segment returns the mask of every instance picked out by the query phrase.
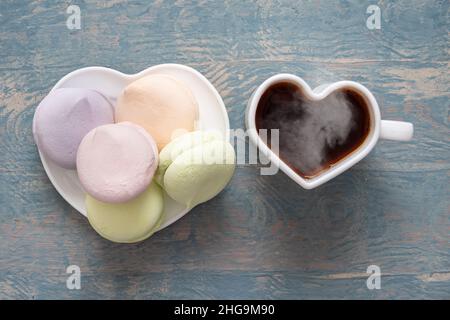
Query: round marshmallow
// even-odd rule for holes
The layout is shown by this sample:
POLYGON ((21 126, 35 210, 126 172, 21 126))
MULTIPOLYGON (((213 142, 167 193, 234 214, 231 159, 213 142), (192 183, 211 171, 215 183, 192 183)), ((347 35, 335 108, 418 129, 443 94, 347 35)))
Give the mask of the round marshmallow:
POLYGON ((94 229, 103 237, 113 242, 126 243, 138 242, 144 240, 153 234, 160 224, 163 214, 164 203, 162 189, 157 185, 152 182, 147 189, 137 197, 128 202, 117 204, 105 203, 97 200, 89 195, 86 196, 86 204, 89 222, 94 229))
POLYGON ((114 123, 114 111, 112 106, 104 96, 98 92, 93 90, 81 88, 61 88, 52 91, 45 97, 36 109, 33 122, 33 132, 36 143, 40 151, 56 164, 67 169, 76 169, 76 156, 79 145, 81 141, 88 132, 96 127, 101 125, 114 123))
POLYGON ((234 172, 235 166, 235 153, 231 144, 223 140, 219 134, 212 132, 207 132, 200 131, 188 133, 175 139, 167 145, 160 153, 160 161, 155 181, 159 183, 170 197, 188 208, 192 208, 197 205, 211 199, 224 189, 230 180, 234 172))
POLYGON ((198 104, 191 91, 184 83, 171 76, 163 74, 154 74, 138 79, 127 86, 118 100, 115 116, 117 122, 124 121, 129 121, 137 124, 146 129, 155 140, 159 149, 160 150, 176 136, 182 133, 193 131, 198 119, 198 104))
POLYGON ((86 192, 99 201, 111 203, 119 203, 128 201, 136 197, 148 187, 152 179, 158 164, 158 152, 156 144, 153 139, 143 128, 128 122, 104 125, 91 130, 83 139, 79 147, 77 157, 77 170, 80 181, 86 192))

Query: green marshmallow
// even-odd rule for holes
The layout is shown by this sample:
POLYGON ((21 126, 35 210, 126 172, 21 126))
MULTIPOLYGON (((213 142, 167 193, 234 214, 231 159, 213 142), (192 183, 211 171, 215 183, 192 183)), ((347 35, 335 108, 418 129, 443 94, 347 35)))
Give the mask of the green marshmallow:
POLYGON ((162 187, 164 188, 164 176, 165 172, 169 166, 179 155, 188 150, 196 146, 201 145, 205 143, 217 140, 223 140, 222 136, 219 132, 215 131, 194 131, 183 135, 173 140, 162 149, 159 155, 159 165, 157 170, 154 176, 155 181, 162 187))
POLYGON ((138 242, 144 240, 153 234, 159 226, 162 219, 164 206, 163 193, 160 187, 156 183, 151 183, 147 190, 142 193, 137 197, 125 203, 105 203, 97 200, 89 195, 86 196, 86 204, 89 222, 94 229, 103 237, 111 241, 121 243, 129 243, 138 242))
POLYGON ((235 166, 235 153, 233 147, 219 135, 206 132, 192 132, 181 137, 168 144, 160 153, 160 162, 158 170, 159 179, 160 183, 164 188, 168 195, 176 201, 183 204, 189 209, 201 203, 208 201, 222 191, 230 180, 234 172, 235 166))

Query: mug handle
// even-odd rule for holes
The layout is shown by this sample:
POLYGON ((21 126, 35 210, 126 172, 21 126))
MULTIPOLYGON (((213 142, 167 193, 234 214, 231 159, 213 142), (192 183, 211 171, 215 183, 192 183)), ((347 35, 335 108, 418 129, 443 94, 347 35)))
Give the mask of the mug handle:
POLYGON ((413 135, 414 128, 412 123, 399 121, 381 120, 381 124, 380 137, 381 139, 385 139, 399 141, 408 141, 412 139, 413 135))

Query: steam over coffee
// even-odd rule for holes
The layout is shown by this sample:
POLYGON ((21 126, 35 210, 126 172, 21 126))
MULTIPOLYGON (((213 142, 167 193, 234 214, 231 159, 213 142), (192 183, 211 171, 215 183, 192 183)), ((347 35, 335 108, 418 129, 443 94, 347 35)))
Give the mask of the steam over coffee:
POLYGON ((370 118, 369 109, 363 97, 354 90, 345 88, 334 92, 321 101, 311 101, 305 98, 303 92, 297 85, 287 82, 281 82, 273 85, 266 90, 259 101, 256 112, 256 129, 268 129, 267 143, 270 148, 270 129, 279 129, 279 157, 296 172, 303 177, 309 179, 332 166, 362 145, 368 135, 370 127, 370 118))

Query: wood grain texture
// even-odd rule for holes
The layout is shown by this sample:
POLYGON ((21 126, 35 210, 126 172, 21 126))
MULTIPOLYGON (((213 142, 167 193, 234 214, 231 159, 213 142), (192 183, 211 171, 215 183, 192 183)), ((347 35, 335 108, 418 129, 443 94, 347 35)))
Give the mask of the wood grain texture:
POLYGON ((22 1, 2 0, 0 8, 0 299, 138 298, 153 299, 178 298, 357 298, 361 299, 404 298, 450 298, 450 209, 449 2, 445 0, 357 1, 77 1, 81 8, 82 29, 73 31, 67 30, 65 10, 72 1, 22 1), (216 198, 194 209, 190 214, 145 242, 132 245, 116 245, 100 238, 81 215, 77 213, 57 194, 45 174, 32 139, 31 125, 35 107, 62 76, 79 67, 102 65, 132 74, 152 65, 167 62, 187 64, 199 70, 216 86, 226 104, 232 128, 244 128, 244 108, 253 90, 266 78, 278 72, 289 72, 301 76, 313 87, 325 82, 347 79, 361 82, 373 91, 380 105, 383 118, 410 121, 415 125, 415 139, 410 143, 380 142, 369 156, 349 171, 315 190, 304 191, 282 173, 272 176, 260 176, 257 166, 240 166, 228 187, 216 198), (82 272, 82 290, 67 290, 65 268, 71 264, 79 265, 82 272), (374 2, 381 6, 382 30, 366 29, 366 7, 374 2), (372 264, 380 265, 382 274, 382 290, 367 290, 365 269, 372 264))

